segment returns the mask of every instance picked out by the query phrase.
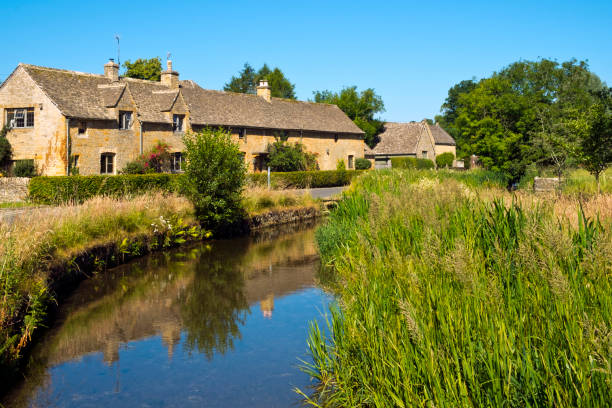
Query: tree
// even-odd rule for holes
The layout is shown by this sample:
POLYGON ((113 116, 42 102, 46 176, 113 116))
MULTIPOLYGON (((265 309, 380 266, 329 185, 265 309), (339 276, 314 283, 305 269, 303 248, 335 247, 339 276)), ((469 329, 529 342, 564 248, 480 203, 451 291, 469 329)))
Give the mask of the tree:
POLYGON ((595 178, 597 182, 597 190, 599 195, 600 189, 600 176, 612 162, 612 88, 608 87, 594 93, 598 101, 590 107, 581 117, 571 122, 570 125, 580 137, 580 161, 583 165, 595 178))
POLYGON ((10 130, 10 125, 4 125, 0 130, 0 169, 8 169, 11 163, 12 155, 12 148, 10 143, 7 138, 7 135, 10 130))
POLYGON ((316 156, 312 153, 305 151, 304 147, 301 143, 290 144, 280 138, 278 138, 274 143, 268 146, 267 165, 274 171, 282 172, 318 170, 318 166, 316 156))
POLYGON ((238 76, 232 76, 231 80, 223 86, 225 91, 241 93, 256 94, 256 88, 261 80, 267 80, 269 85, 272 97, 276 97, 288 99, 296 99, 294 88, 296 87, 285 77, 283 72, 277 67, 272 70, 265 64, 256 72, 250 64, 245 63, 242 71, 239 72, 238 76))
POLYGON ((149 59, 138 59, 132 63, 129 59, 122 64, 126 71, 124 72, 126 77, 155 81, 160 81, 162 69, 161 57, 156 57, 149 59))
POLYGON ((375 115, 385 111, 382 98, 371 88, 358 92, 356 86, 344 88, 338 93, 327 90, 313 92, 315 102, 333 104, 337 105, 359 128, 365 132, 365 141, 370 147, 374 147, 378 141, 377 135, 384 129, 384 124, 380 119, 376 119, 375 115))
POLYGON ((576 112, 586 109, 594 102, 593 92, 601 88, 602 84, 598 77, 589 71, 587 63, 574 60, 561 63, 544 59, 537 61, 521 61, 513 63, 499 72, 477 82, 473 80, 463 81, 449 90, 449 95, 442 107, 443 114, 437 117, 438 122, 454 136, 461 155, 477 154, 486 168, 507 173, 511 182, 517 181, 524 173, 528 164, 555 165, 560 173, 575 156, 577 141, 564 125, 564 120, 576 112))
POLYGON ((205 129, 197 133, 188 132, 184 135, 183 140, 185 147, 185 162, 184 193, 193 203, 196 215, 203 227, 217 233, 230 233, 229 228, 235 226, 242 219, 243 211, 241 203, 242 193, 246 180, 246 165, 237 144, 232 141, 230 133, 222 129, 205 129))

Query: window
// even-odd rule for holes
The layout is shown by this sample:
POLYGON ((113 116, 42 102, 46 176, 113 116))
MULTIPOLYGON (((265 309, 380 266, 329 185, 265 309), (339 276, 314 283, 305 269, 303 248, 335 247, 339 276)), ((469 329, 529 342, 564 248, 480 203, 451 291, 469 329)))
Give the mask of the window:
POLYGON ((348 167, 349 169, 353 169, 354 167, 354 157, 353 155, 349 155, 348 158, 348 167))
POLYGON ((73 168, 77 168, 79 164, 79 155, 72 155, 70 159, 70 167, 73 168))
POLYGON ((338 142, 339 137, 338 134, 334 134, 334 142, 338 142))
POLYGON ((119 114, 119 129, 123 130, 127 130, 131 128, 132 124, 132 112, 126 111, 120 111, 119 114))
POLYGON ((180 115, 174 114, 173 117, 173 131, 176 132, 181 132, 185 129, 183 129, 184 115, 180 115))
POLYGON ((246 141, 246 129, 242 128, 241 127, 238 131, 239 140, 243 140, 246 141))
POLYGON ((423 158, 427 158, 428 152, 429 151, 422 151, 422 156, 423 158))
POLYGON ((86 122, 82 121, 79 122, 78 131, 78 135, 85 135, 87 129, 86 122))
POLYGON ((12 108, 10 109, 6 109, 6 124, 13 128, 30 128, 34 126, 34 108, 12 108))
POLYGON ((101 161, 100 174, 113 174, 114 172, 114 158, 115 154, 113 153, 104 153, 102 154, 101 155, 101 161))
POLYGON ((171 171, 174 172, 182 172, 183 170, 182 168, 184 161, 183 157, 181 152, 177 152, 175 153, 171 153, 171 171))

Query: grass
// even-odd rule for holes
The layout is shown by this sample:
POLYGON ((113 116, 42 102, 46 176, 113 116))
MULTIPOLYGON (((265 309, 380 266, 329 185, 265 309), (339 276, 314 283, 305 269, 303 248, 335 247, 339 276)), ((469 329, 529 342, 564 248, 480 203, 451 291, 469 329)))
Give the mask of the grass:
MULTIPOLYGON (((584 169, 574 168, 565 172, 563 178, 562 193, 567 194, 586 196, 597 194, 597 184, 594 176, 584 169)), ((533 185, 534 177, 539 175, 542 177, 558 177, 554 168, 544 168, 538 169, 534 166, 530 166, 527 170, 527 174, 522 178, 519 184, 519 188, 523 190, 529 190, 533 189, 533 185)), ((612 193, 612 167, 609 168, 600 175, 600 192, 609 194, 612 193)))
POLYGON ((269 190, 264 187, 251 186, 245 192, 242 204, 246 212, 250 215, 255 215, 270 211, 274 211, 292 208, 301 208, 319 206, 318 201, 314 199, 307 193, 298 192, 290 190, 269 190))
POLYGON ((332 215, 316 233, 322 261, 333 269, 333 280, 327 283, 336 293, 338 301, 329 314, 327 331, 312 325, 309 341, 312 362, 303 368, 318 381, 316 392, 305 400, 313 406, 342 407, 481 407, 608 406, 612 392, 612 214, 605 207, 603 213, 591 206, 590 215, 580 211, 579 199, 568 197, 554 201, 525 194, 513 196, 494 186, 482 187, 467 172, 458 177, 413 171, 372 172, 356 181, 332 215), (568 208, 573 207, 572 220, 565 215, 568 208))
POLYGON ((23 201, 19 202, 8 202, 0 203, 0 209, 10 209, 27 207, 36 206, 37 204, 30 203, 28 202, 23 201))

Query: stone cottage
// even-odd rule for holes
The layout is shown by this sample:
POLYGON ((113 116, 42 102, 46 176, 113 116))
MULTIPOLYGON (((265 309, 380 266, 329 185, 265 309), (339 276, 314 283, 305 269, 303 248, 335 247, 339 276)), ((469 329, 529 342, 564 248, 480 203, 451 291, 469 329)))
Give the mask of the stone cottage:
POLYGON ((365 157, 374 163, 374 168, 384 168, 391 167, 391 157, 407 157, 424 158, 435 160, 435 157, 446 152, 450 152, 456 155, 456 144, 453 138, 443 129, 438 125, 430 125, 426 121, 405 123, 387 122, 384 125, 384 130, 379 136, 380 140, 372 150, 366 144, 365 149, 365 157))
POLYGON ((70 172, 69 163, 78 169, 80 175, 99 174, 116 174, 129 162, 151 149, 158 141, 166 143, 171 147, 173 171, 181 171, 183 146, 182 134, 190 130, 197 131, 205 127, 222 127, 228 129, 239 144, 250 171, 260 171, 264 169, 267 146, 278 137, 284 137, 290 142, 301 142, 307 151, 315 153, 321 170, 335 169, 338 160, 344 160, 350 168, 354 167, 355 159, 364 156, 363 133, 337 106, 273 98, 267 83, 263 80, 257 90, 257 95, 253 95, 207 90, 190 80, 180 80, 170 61, 159 82, 120 77, 118 64, 111 60, 105 64, 103 75, 84 73, 24 64, 20 64, 0 87, 0 107, 2 124, 8 124, 12 127, 7 137, 13 147, 13 160, 33 160, 39 172, 45 175, 64 175, 70 172))

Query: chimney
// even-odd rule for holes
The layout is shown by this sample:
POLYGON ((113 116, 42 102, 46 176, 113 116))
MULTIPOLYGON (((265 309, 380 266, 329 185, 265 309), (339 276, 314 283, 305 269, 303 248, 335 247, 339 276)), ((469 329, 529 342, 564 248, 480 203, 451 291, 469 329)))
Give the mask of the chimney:
POLYGON ((268 85, 268 81, 266 80, 262 80, 259 82, 259 86, 257 86, 257 95, 263 98, 268 102, 272 101, 271 100, 271 91, 268 85))
POLYGON ((104 75, 109 79, 114 82, 117 82, 119 79, 119 65, 114 62, 114 59, 111 58, 104 66, 104 75))
POLYGON ((164 85, 169 87, 173 89, 179 89, 179 73, 172 70, 172 61, 167 59, 167 70, 161 73, 161 83, 164 85))

